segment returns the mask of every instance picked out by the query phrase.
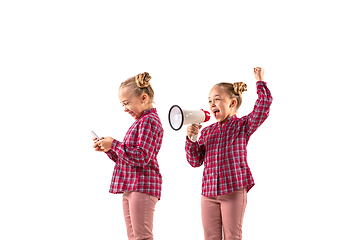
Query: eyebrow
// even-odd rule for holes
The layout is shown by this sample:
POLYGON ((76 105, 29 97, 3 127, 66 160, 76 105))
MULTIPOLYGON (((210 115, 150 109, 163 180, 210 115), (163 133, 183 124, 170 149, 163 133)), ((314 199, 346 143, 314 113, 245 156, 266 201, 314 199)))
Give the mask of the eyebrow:
MULTIPOLYGON (((218 95, 213 96, 215 97, 217 96, 221 97, 221 96, 217 94, 218 95)), ((210 99, 210 97, 207 98, 210 99)))

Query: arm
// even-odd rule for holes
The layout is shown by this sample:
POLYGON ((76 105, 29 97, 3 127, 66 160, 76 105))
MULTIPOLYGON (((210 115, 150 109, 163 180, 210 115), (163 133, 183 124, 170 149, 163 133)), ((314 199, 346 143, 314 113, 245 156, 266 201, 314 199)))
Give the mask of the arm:
MULTIPOLYGON (((205 146, 203 140, 203 131, 201 135, 197 142, 193 142, 188 138, 193 134, 189 134, 186 138, 185 148, 187 160, 192 167, 199 167, 203 164, 205 156, 205 146)), ((190 125, 188 128, 188 132, 191 131, 192 127, 190 125)), ((193 133, 197 134, 197 131, 193 133)))
POLYGON ((271 104, 273 99, 269 90, 266 85, 266 83, 262 81, 261 77, 259 81, 256 83, 257 87, 257 90, 258 98, 255 104, 253 111, 248 115, 246 119, 247 133, 247 137, 249 138, 261 124, 265 121, 269 114, 271 104))
POLYGON ((130 145, 125 145, 124 142, 120 142, 116 140, 114 140, 111 146, 111 151, 114 153, 109 153, 108 156, 116 156, 118 161, 122 161, 129 165, 138 166, 143 166, 147 165, 152 158, 156 155, 156 153, 160 148, 162 142, 163 132, 162 128, 151 118, 146 118, 139 124, 137 133, 135 136, 131 136, 130 145))

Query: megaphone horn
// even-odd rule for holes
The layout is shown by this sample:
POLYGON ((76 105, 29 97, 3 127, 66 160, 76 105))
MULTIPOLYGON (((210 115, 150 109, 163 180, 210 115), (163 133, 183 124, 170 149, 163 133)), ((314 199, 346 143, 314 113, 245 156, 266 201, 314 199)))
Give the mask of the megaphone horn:
POLYGON ((197 124, 208 121, 210 118, 210 114, 209 112, 202 109, 200 110, 182 110, 178 105, 174 105, 170 108, 169 115, 169 121, 170 125, 173 129, 177 131, 178 130, 184 125, 191 124, 197 124))

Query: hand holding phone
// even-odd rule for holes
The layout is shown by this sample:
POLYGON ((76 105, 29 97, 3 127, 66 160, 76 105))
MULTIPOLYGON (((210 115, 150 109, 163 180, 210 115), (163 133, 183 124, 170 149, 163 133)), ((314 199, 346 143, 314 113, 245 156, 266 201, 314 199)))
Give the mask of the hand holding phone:
POLYGON ((92 131, 90 132, 95 139, 94 142, 93 148, 95 148, 95 151, 102 151, 103 153, 103 150, 99 144, 98 141, 100 141, 100 138, 93 132, 95 131, 92 131))
POLYGON ((94 137, 98 140, 100 140, 100 139, 92 130, 91 133, 93 136, 94 137))

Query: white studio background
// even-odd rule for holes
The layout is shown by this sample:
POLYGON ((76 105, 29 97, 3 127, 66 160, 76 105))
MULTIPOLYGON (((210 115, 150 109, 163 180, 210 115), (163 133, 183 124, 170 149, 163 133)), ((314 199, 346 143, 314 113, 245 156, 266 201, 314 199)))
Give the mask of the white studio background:
POLYGON ((8 240, 17 239, 127 239, 122 213, 121 196, 108 193, 114 163, 104 155, 93 151, 90 130, 94 130, 99 136, 111 136, 121 141, 133 119, 124 113, 117 98, 117 91, 121 81, 147 70, 152 77, 151 83, 155 91, 155 102, 165 131, 161 150, 158 159, 164 181, 162 198, 156 207, 154 231, 156 240, 181 239, 203 239, 200 211, 200 200, 202 167, 194 169, 187 163, 184 150, 186 127, 176 132, 168 124, 167 115, 171 106, 177 104, 186 109, 208 109, 208 92, 215 83, 242 81, 248 84, 238 116, 250 113, 257 98, 253 68, 259 66, 265 68, 265 78, 274 98, 269 117, 251 138, 248 147, 248 159, 256 184, 249 193, 242 234, 246 240, 270 239, 360 239, 358 228, 359 217, 358 168, 359 103, 358 96, 360 40, 357 27, 360 20, 355 1, 279 1, 180 1, 54 1, 13 1, 0 2, 0 96, 1 100, 0 211, 0 238, 8 240))

